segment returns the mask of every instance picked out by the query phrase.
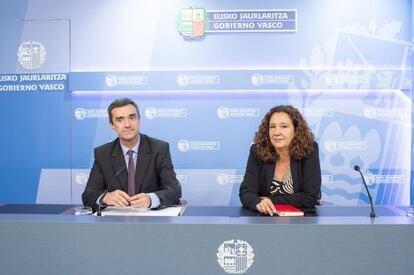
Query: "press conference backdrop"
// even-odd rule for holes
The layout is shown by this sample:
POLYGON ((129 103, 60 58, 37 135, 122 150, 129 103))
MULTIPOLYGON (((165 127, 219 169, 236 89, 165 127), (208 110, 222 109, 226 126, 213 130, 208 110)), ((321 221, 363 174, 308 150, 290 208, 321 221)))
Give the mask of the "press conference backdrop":
POLYGON ((20 0, 16 1, 0 1, 0 101, 1 115, 0 202, 13 203, 79 203, 93 160, 93 148, 116 138, 108 125, 107 106, 117 97, 130 97, 136 101, 141 111, 141 132, 168 141, 178 178, 182 185, 184 198, 192 205, 239 205, 238 190, 243 177, 249 149, 261 119, 272 106, 288 103, 300 109, 310 125, 319 143, 322 174, 322 200, 324 204, 356 205, 369 203, 358 174, 352 168, 358 164, 365 173, 375 204, 405 205, 410 203, 411 162, 412 112, 411 72, 412 62, 412 2, 403 0, 357 1, 332 1, 324 0, 302 1, 140 1, 20 0))

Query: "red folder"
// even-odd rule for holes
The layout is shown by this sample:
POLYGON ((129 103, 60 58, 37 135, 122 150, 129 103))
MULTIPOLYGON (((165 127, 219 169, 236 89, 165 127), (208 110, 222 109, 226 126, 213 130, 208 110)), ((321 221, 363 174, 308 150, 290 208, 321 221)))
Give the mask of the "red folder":
POLYGON ((276 212, 277 215, 280 216, 304 216, 304 212, 301 210, 291 205, 285 204, 275 204, 276 212))

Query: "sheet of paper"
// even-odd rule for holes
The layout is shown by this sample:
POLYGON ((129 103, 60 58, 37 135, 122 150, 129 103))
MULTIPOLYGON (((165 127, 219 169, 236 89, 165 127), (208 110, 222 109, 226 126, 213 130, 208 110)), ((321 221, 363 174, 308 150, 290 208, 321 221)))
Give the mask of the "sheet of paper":
POLYGON ((182 210, 182 206, 176 206, 165 208, 160 210, 156 210, 137 208, 130 207, 120 208, 113 207, 109 206, 102 211, 102 216, 178 216, 182 210))

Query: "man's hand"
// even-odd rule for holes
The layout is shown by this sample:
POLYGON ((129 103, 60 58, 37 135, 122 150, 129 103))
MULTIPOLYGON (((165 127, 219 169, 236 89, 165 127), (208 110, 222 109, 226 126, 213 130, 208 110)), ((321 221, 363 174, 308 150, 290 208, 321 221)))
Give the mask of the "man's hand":
POLYGON ((128 194, 121 190, 114 190, 116 191, 106 193, 102 200, 105 204, 118 207, 124 207, 129 205, 130 204, 129 202, 130 198, 128 195, 128 194))
POLYGON ((276 213, 276 210, 271 200, 267 197, 261 197, 261 202, 256 205, 257 210, 262 214, 272 216, 276 213))
POLYGON ((132 207, 137 208, 149 208, 151 205, 151 199, 149 195, 145 193, 139 193, 139 194, 132 196, 129 201, 132 207))

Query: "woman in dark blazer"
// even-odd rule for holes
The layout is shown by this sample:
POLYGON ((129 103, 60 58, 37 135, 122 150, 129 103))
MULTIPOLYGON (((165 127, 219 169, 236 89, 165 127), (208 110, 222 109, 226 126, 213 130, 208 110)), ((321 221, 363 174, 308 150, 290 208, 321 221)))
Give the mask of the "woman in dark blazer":
POLYGON ((272 108, 264 117, 255 136, 254 143, 251 147, 244 177, 240 187, 239 195, 242 205, 248 209, 258 211, 263 214, 272 215, 276 212, 274 204, 290 204, 299 208, 313 208, 320 198, 321 174, 317 143, 314 140, 314 136, 306 121, 298 110, 291 106, 280 105, 272 108))

